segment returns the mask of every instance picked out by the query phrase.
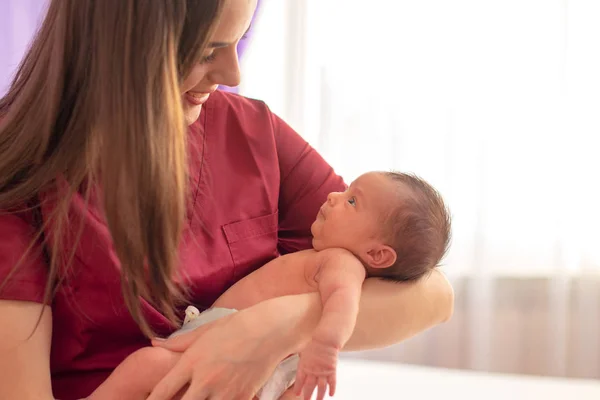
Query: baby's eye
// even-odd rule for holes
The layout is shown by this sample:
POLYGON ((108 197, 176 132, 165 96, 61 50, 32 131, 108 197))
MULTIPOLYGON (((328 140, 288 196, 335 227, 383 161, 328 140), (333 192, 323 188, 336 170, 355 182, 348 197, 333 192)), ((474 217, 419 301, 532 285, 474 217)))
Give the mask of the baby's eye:
POLYGON ((354 197, 350 197, 352 198, 348 199, 348 203, 352 206, 356 206, 356 198, 354 197))

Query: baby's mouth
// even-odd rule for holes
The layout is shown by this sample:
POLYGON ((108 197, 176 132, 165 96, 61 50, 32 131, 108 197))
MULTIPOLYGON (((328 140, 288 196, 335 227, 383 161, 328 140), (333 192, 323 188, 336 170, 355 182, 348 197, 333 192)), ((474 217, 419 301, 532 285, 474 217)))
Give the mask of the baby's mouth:
POLYGON ((323 206, 319 209, 319 214, 324 218, 322 219, 326 219, 325 212, 324 214, 323 206))

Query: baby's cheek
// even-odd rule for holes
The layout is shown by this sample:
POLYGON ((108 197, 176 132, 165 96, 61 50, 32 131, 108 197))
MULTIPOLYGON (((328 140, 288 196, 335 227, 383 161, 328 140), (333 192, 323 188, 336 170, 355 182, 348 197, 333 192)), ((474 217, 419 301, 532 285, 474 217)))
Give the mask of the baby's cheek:
POLYGON ((337 224, 328 227, 327 233, 325 236, 325 241, 328 248, 337 247, 343 247, 353 238, 352 231, 352 226, 348 226, 347 224, 337 224))

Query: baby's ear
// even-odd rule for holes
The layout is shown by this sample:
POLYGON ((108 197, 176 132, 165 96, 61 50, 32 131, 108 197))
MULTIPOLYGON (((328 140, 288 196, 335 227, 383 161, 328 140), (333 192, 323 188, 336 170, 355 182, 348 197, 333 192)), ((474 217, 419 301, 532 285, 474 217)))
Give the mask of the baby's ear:
POLYGON ((382 244, 376 244, 369 249, 363 256, 364 261, 372 268, 387 268, 393 265, 396 261, 397 255, 394 249, 389 246, 382 244))

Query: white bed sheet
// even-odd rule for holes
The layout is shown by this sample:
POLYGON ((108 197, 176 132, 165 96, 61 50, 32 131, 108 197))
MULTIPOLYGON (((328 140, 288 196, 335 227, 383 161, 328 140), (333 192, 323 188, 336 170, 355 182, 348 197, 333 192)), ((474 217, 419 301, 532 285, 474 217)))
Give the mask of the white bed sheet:
POLYGON ((600 381, 553 378, 481 373, 469 371, 442 369, 346 358, 342 358, 339 363, 337 392, 333 399, 346 400, 385 400, 389 399, 452 400, 574 400, 600 400, 600 381))

